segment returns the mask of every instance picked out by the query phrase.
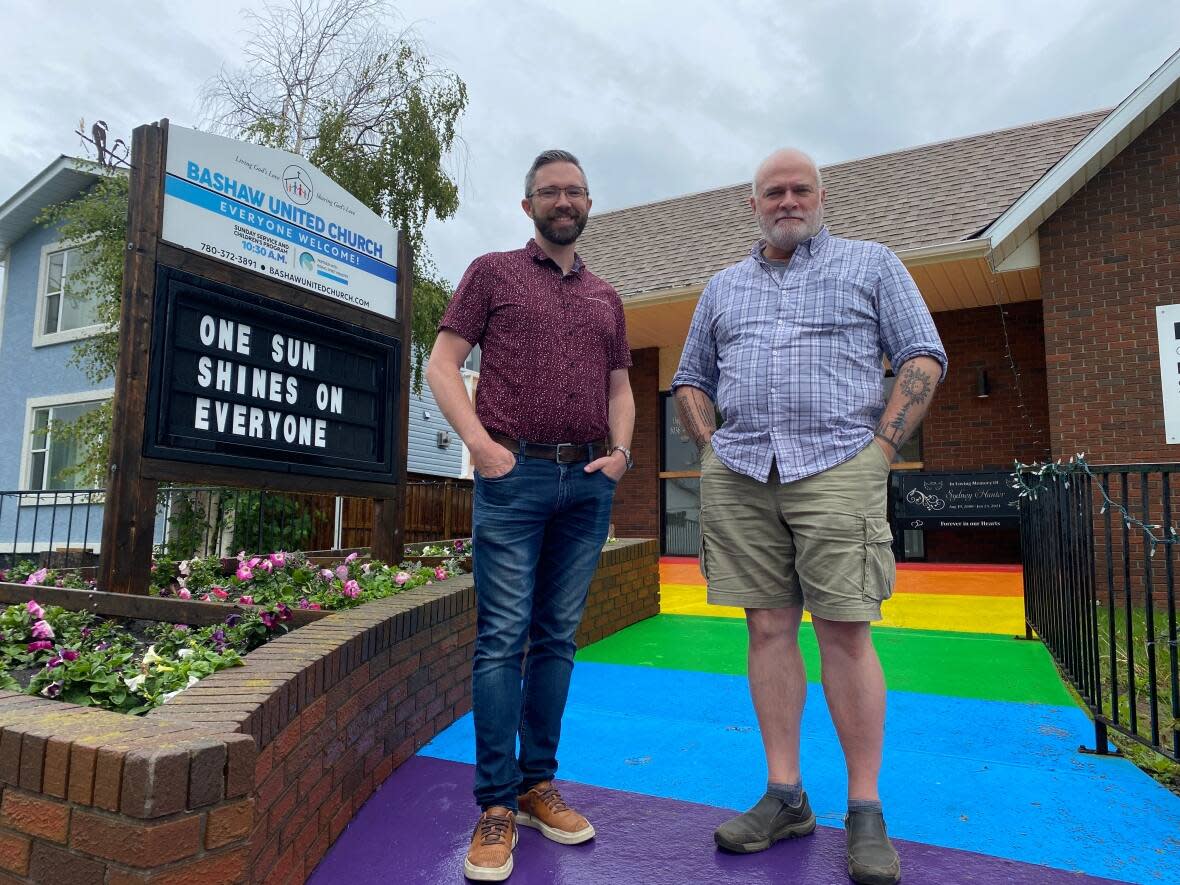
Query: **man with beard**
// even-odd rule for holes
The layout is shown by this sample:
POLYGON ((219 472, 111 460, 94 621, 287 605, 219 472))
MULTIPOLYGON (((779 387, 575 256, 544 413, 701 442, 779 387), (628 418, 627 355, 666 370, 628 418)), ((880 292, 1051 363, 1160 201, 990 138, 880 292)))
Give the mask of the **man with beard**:
POLYGON ((901 878, 898 857, 887 836, 878 789, 886 690, 868 624, 881 618, 881 602, 891 595, 895 572, 885 501, 890 462, 923 418, 946 367, 945 351, 920 293, 896 255, 880 244, 832 237, 823 223, 824 192, 814 161, 797 150, 783 150, 770 155, 756 171, 750 204, 764 237, 744 260, 712 277, 699 299, 673 385, 682 422, 701 449, 701 563, 712 604, 744 607, 748 626, 748 675, 769 769, 766 793, 750 810, 721 825, 714 834, 718 847, 741 854, 763 850, 780 839, 812 833, 816 822, 801 784, 800 727, 807 677, 797 641, 803 610, 809 610, 820 649, 824 693, 848 769, 847 856, 849 875, 858 883, 895 883, 901 878), (883 398, 882 355, 898 375, 887 404, 883 398), (724 420, 716 428, 714 402, 724 420))
POLYGON ((575 156, 555 149, 538 155, 526 176, 522 208, 535 225, 535 235, 522 250, 484 255, 470 265, 445 313, 426 376, 443 413, 470 449, 475 469, 473 525, 474 569, 478 613, 473 669, 473 709, 476 738, 475 797, 481 811, 464 866, 467 878, 498 882, 511 874, 517 824, 533 827, 555 842, 575 845, 595 836, 593 825, 566 804, 553 782, 557 767, 556 752, 573 663, 576 632, 608 528, 615 486, 629 466, 635 409, 628 374, 630 359, 621 300, 613 288, 587 270, 573 245, 585 226, 591 204, 586 178, 575 156), (460 377, 460 367, 475 344, 482 346, 479 392, 474 410, 460 377))

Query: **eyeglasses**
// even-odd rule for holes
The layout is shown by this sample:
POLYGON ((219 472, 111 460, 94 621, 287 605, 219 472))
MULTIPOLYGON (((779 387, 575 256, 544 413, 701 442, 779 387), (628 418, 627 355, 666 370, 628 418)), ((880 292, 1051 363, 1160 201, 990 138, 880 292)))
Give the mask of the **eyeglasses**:
POLYGON ((536 189, 531 193, 526 196, 535 197, 548 201, 556 200, 562 192, 571 200, 575 200, 582 199, 588 196, 588 189, 580 186, 559 187, 549 186, 536 189))

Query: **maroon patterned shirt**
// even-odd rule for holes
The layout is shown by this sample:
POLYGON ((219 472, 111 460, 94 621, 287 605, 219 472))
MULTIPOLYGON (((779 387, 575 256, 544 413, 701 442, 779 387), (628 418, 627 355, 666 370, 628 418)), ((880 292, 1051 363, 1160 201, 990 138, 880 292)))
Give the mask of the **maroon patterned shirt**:
POLYGON ((570 273, 564 276, 559 266, 531 239, 523 249, 480 256, 466 271, 440 325, 483 349, 475 412, 486 429, 535 443, 584 443, 608 438, 609 372, 631 366, 621 299, 611 286, 587 270, 578 256, 570 273))

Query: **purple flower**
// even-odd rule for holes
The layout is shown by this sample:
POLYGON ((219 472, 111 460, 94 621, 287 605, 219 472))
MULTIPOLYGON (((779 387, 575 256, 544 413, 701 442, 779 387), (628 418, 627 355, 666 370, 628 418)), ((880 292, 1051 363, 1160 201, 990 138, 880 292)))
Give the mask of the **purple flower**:
POLYGON ((61 657, 66 661, 76 661, 80 654, 75 650, 69 649, 63 649, 61 652, 61 657))
POLYGON ((26 585, 39 585, 43 583, 48 573, 48 568, 42 568, 29 575, 25 582, 26 585))
POLYGON ((35 652, 53 649, 53 642, 45 640, 44 640, 27 643, 27 652, 35 652))
POLYGON ((346 556, 344 562, 346 563, 350 563, 354 561, 358 558, 358 553, 354 551, 346 556))
POLYGON ((37 620, 32 627, 32 637, 36 640, 47 640, 52 639, 56 636, 51 626, 45 620, 37 620))
POLYGON ((44 618, 44 609, 34 600, 30 599, 26 605, 27 612, 34 618, 39 620, 44 618))
POLYGON ((269 611, 264 611, 259 615, 264 625, 269 629, 273 629, 277 626, 278 620, 275 614, 269 611))
POLYGON ((298 603, 298 607, 305 610, 309 608, 309 603, 306 597, 301 597, 298 603))
POLYGON ((253 579, 254 576, 252 567, 246 563, 241 563, 237 569, 235 575, 238 580, 242 582, 247 582, 253 579))
POLYGON ((164 587, 159 590, 159 596, 163 598, 170 598, 173 594, 171 589, 167 587, 164 587))
POLYGON ((351 598, 356 598, 361 594, 361 590, 357 581, 350 579, 344 583, 341 591, 344 596, 351 598))
POLYGON ((292 619, 293 615, 289 607, 283 603, 279 603, 277 607, 278 611, 278 616, 280 621, 288 621, 292 619))
POLYGON ((335 569, 335 577, 342 581, 346 581, 349 577, 349 570, 347 565, 342 564, 335 569))
POLYGON ((260 565, 261 561, 259 557, 255 556, 255 557, 250 558, 248 562, 246 563, 251 569, 256 568, 260 565))
POLYGON ((106 642, 99 642, 95 647, 95 651, 102 651, 110 648, 110 643, 106 642))
POLYGON ((185 624, 175 624, 173 629, 177 632, 185 633, 189 631, 189 626, 185 624))
POLYGON ((53 682, 42 689, 41 694, 46 697, 51 698, 56 698, 60 696, 64 684, 60 682, 53 682))
POLYGON ((319 571, 319 577, 328 584, 334 579, 334 575, 332 571, 326 568, 319 571))
POLYGON ((272 553, 269 557, 269 560, 273 567, 282 569, 287 565, 286 558, 286 554, 282 551, 272 553))
POLYGON ((229 614, 225 620, 226 625, 232 628, 241 622, 242 616, 236 612, 229 614))
POLYGON ((51 669, 57 667, 63 663, 63 658, 59 656, 54 656, 45 665, 46 669, 51 669))
POLYGON ((456 540, 454 543, 453 548, 456 553, 462 552, 465 548, 465 544, 463 540, 456 540))

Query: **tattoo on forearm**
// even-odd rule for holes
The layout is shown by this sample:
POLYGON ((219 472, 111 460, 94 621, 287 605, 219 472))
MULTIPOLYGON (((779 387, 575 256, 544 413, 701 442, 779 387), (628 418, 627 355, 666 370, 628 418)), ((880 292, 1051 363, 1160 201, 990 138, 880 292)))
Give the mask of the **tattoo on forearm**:
POLYGON ((704 395, 683 394, 677 393, 676 398, 677 408, 682 423, 685 429, 698 448, 702 448, 709 439, 714 428, 715 420, 711 404, 704 395))
POLYGON ((874 435, 888 442, 897 452, 912 434, 918 421, 909 422, 909 414, 915 410, 921 415, 935 388, 935 380, 926 372, 917 366, 906 364, 896 382, 904 400, 896 415, 888 419, 883 415, 874 435))

